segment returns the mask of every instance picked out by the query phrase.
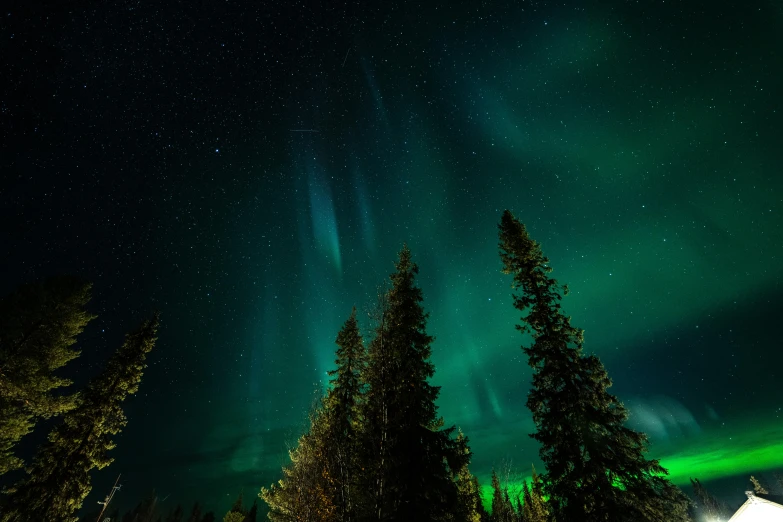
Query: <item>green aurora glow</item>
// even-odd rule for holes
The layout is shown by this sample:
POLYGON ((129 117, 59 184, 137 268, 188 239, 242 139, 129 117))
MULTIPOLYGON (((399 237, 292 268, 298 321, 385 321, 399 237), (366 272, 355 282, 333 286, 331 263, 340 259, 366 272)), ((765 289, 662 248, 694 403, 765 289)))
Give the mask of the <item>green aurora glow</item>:
POLYGON ((168 11, 154 2, 128 11, 118 3, 50 14, 41 27, 12 15, 9 77, 18 78, 18 91, 3 111, 15 129, 0 158, 9 186, 0 192, 5 250, 0 273, 15 274, 2 288, 53 272, 73 272, 95 282, 96 331, 86 337, 80 378, 94 370, 136 318, 158 306, 164 328, 109 469, 96 475, 92 506, 121 471, 127 482, 120 501, 132 503, 154 487, 185 503, 198 499, 217 510, 227 508, 241 487, 248 494, 277 479, 288 441, 295 440, 315 391, 322 390, 334 357, 334 336, 354 305, 366 330, 366 311, 404 241, 418 264, 429 320, 441 415, 468 435, 474 455, 471 467, 486 487, 492 469, 508 462, 523 472, 540 464, 525 400, 530 380, 507 277, 499 273, 496 226, 503 208, 514 210, 551 260, 555 277, 572 288, 563 305, 586 334, 586 350, 600 355, 614 381, 613 390, 630 408, 632 425, 651 435, 651 451, 684 487, 691 476, 727 485, 720 493, 741 499, 747 475, 783 467, 779 329, 783 284, 783 195, 781 3, 753 0, 741 7, 723 2, 608 3, 426 2, 354 6, 334 1, 304 12, 285 3, 197 3, 168 11), (41 64, 25 61, 35 48, 41 64))

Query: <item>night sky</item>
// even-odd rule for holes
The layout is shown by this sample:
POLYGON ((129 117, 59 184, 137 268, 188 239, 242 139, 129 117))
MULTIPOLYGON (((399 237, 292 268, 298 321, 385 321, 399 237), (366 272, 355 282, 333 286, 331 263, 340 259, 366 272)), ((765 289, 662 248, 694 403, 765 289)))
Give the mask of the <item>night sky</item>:
POLYGON ((524 473, 538 458, 525 398, 531 380, 511 304, 510 278, 499 273, 496 224, 506 207, 524 222, 572 293, 564 303, 575 324, 586 329, 586 350, 600 355, 614 380, 614 392, 631 408, 631 424, 652 436, 652 450, 682 486, 694 475, 734 504, 742 501, 747 476, 783 468, 783 351, 779 333, 783 282, 783 5, 772 0, 739 3, 701 2, 410 2, 117 1, 18 2, 0 12, 0 292, 51 273, 73 273, 94 282, 93 310, 99 315, 82 337, 83 356, 66 371, 81 383, 96 373, 130 328, 159 308, 163 328, 138 395, 125 403, 130 422, 120 437, 114 465, 95 474, 90 507, 123 472, 119 505, 130 506, 154 488, 172 504, 200 499, 222 516, 242 487, 249 498, 279 477, 279 469, 333 363, 335 335, 355 304, 369 334, 367 311, 405 241, 413 251, 425 297, 442 415, 469 435, 474 455, 472 470, 486 483, 492 467, 509 461, 524 473))

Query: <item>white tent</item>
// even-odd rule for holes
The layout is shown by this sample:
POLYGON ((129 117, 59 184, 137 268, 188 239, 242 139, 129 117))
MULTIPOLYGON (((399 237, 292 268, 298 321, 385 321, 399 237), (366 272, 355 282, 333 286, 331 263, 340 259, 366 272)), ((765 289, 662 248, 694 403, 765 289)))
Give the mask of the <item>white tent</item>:
POLYGON ((748 499, 729 520, 729 522, 783 522, 783 505, 761 497, 757 496, 752 492, 746 492, 748 499))

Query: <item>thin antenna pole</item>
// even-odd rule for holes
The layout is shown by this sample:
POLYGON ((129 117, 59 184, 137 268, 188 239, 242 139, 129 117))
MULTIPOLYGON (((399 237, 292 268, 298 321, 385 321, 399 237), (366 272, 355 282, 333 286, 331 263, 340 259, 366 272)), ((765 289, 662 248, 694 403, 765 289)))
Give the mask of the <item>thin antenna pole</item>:
POLYGON ((121 487, 121 485, 118 485, 121 475, 120 473, 117 478, 114 485, 109 493, 106 497, 104 501, 98 501, 98 503, 103 505, 103 507, 96 521, 96 522, 100 522, 103 515, 108 506, 112 499, 116 491, 118 491, 121 487))

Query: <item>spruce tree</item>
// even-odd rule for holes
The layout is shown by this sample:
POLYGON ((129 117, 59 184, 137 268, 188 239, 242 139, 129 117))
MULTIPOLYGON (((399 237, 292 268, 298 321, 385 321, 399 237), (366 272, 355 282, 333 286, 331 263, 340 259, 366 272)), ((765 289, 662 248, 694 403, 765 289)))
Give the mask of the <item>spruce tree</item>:
POLYGON ((364 516, 371 520, 439 520, 449 518, 455 506, 457 493, 453 475, 461 468, 465 460, 451 436, 455 428, 443 429, 443 421, 438 417, 435 403, 440 389, 428 383, 434 372, 434 366, 430 361, 432 337, 426 333, 427 315, 422 308, 422 291, 414 282, 419 269, 411 258, 411 251, 406 246, 400 251, 395 273, 390 276, 391 288, 386 295, 386 306, 368 351, 368 360, 363 379, 368 388, 361 406, 364 486, 367 496, 364 516))
POLYGON ((254 500, 253 504, 245 517, 244 522, 257 522, 257 509, 258 511, 257 499, 254 499, 254 500))
POLYGON ((321 406, 311 413, 310 430, 300 438, 298 447, 290 452, 291 464, 283 469, 284 477, 277 485, 268 490, 262 488, 261 497, 270 505, 270 518, 281 520, 298 517, 315 520, 332 519, 349 522, 354 516, 354 488, 358 466, 356 447, 357 404, 361 394, 361 375, 364 365, 364 349, 354 308, 337 336, 336 369, 330 372, 331 386, 321 406))
POLYGON ((763 495, 770 494, 766 487, 757 479, 751 474, 750 479, 749 479, 753 488, 754 493, 763 495))
POLYGON ((223 522, 244 522, 247 513, 244 509, 243 500, 243 490, 234 503, 231 509, 225 514, 223 518, 223 522))
POLYGON ((629 414, 623 404, 607 391, 612 382, 598 357, 583 355, 583 331, 571 325, 570 318, 562 312, 560 300, 568 291, 548 275, 551 268, 538 243, 530 238, 526 229, 509 211, 504 211, 499 226, 499 247, 504 273, 513 275, 514 307, 525 314, 517 329, 532 336, 532 344, 523 348, 533 372, 533 384, 527 400, 536 428, 532 437, 541 444, 540 455, 546 467, 544 482, 551 512, 557 520, 608 521, 664 521, 687 520, 687 498, 665 478, 666 471, 657 461, 644 458, 648 443, 647 436, 624 426, 629 414))
POLYGON ((76 338, 95 316, 84 310, 90 298, 91 285, 70 277, 54 277, 41 282, 24 285, 0 301, 0 475, 21 467, 24 462, 13 454, 13 449, 20 439, 30 432, 38 420, 61 414, 74 407, 74 398, 54 394, 58 389, 71 384, 70 380, 55 375, 55 371, 79 355, 79 351, 72 348, 76 338))
POLYGON ((337 519, 344 522, 353 521, 355 508, 354 491, 358 468, 357 441, 356 437, 357 409, 362 392, 361 374, 364 370, 365 354, 363 342, 354 308, 338 334, 335 342, 338 346, 336 353, 336 369, 328 373, 331 378, 331 387, 325 400, 325 413, 327 417, 326 440, 330 450, 326 452, 328 472, 331 484, 330 490, 331 502, 335 507, 337 519))
POLYGON ((485 508, 483 499, 481 495, 481 487, 477 478, 478 477, 473 477, 474 489, 476 496, 476 509, 480 522, 489 522, 490 518, 490 515, 485 508))
POLYGON ((245 514, 233 511, 228 511, 223 518, 223 522, 244 522, 245 514))
POLYGON ((325 453, 329 448, 325 447, 327 423, 327 418, 323 411, 323 406, 319 404, 310 413, 310 429, 300 437, 296 446, 289 451, 290 464, 282 468, 283 478, 269 488, 261 488, 259 495, 267 504, 269 508, 268 518, 274 522, 300 521, 305 522, 336 522, 336 508, 332 502, 331 487, 328 471, 328 465, 325 453))
POLYGON ((78 520, 74 515, 91 489, 90 478, 91 469, 107 467, 113 460, 107 453, 116 446, 112 439, 127 423, 122 407, 123 400, 138 390, 148 354, 155 344, 159 321, 157 313, 152 319, 144 322, 138 330, 126 336, 124 343, 110 358, 104 371, 90 383, 79 397, 76 408, 65 415, 61 423, 52 430, 46 443, 40 448, 25 476, 11 489, 11 493, 0 517, 1 522, 69 522, 78 520))
POLYGON ((456 475, 457 500, 455 516, 455 520, 462 522, 482 522, 479 506, 481 502, 479 493, 477 480, 472 474, 469 469, 469 461, 471 454, 468 444, 468 440, 460 430, 456 440, 457 449, 464 457, 464 465, 458 471, 456 475))
POLYGON ((511 522, 514 518, 514 511, 508 493, 507 488, 502 487, 498 476, 493 468, 491 480, 491 484, 493 493, 490 518, 490 522, 511 522))
POLYGON ((707 520, 721 520, 730 518, 732 515, 732 510, 724 503, 707 491, 698 479, 690 479, 694 494, 696 507, 707 520))
POLYGON ((529 486, 526 480, 523 484, 523 494, 522 519, 525 522, 548 522, 549 518, 543 491, 543 485, 539 476, 533 467, 532 474, 532 485, 529 486))

